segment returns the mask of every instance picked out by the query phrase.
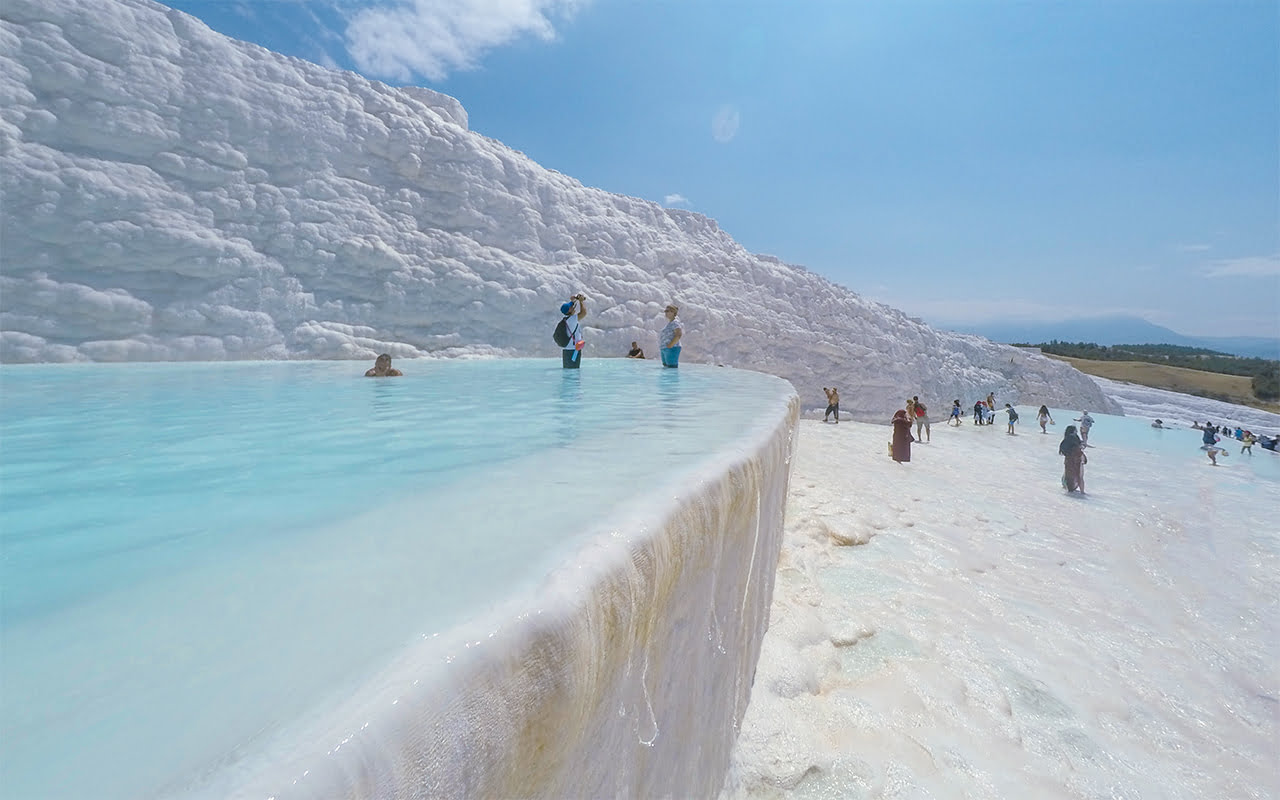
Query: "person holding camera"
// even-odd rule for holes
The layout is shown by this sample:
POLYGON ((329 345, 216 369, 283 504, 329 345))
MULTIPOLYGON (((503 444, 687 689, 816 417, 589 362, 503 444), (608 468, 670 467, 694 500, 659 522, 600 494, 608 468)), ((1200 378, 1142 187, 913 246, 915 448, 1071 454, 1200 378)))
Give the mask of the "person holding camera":
POLYGON ((566 317, 566 327, 569 337, 567 344, 562 349, 562 366, 566 369, 578 369, 581 363, 584 344, 581 322, 587 312, 585 308, 585 297, 582 293, 578 293, 560 306, 560 313, 566 317))

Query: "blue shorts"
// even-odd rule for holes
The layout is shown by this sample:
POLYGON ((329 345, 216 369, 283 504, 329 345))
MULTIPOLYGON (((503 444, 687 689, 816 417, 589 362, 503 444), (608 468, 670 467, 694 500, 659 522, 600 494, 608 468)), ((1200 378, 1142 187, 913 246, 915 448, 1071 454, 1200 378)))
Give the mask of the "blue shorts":
POLYGON ((680 346, 665 348, 660 348, 660 356, 662 364, 666 367, 677 368, 681 350, 680 346))

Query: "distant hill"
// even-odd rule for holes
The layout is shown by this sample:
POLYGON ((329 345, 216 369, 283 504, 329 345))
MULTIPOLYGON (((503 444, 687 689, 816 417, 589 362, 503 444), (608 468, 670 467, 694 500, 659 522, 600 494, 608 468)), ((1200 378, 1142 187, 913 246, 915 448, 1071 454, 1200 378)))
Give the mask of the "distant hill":
POLYGON ((1203 337, 1187 336, 1137 317, 1117 316, 1072 319, 1052 322, 994 322, 968 325, 937 325, 943 328, 959 332, 977 334, 997 342, 1008 343, 1016 342, 1033 344, 1055 340, 1066 342, 1089 342, 1109 346, 1119 344, 1168 344, 1205 348, 1237 356, 1280 360, 1280 338, 1252 337, 1203 337))

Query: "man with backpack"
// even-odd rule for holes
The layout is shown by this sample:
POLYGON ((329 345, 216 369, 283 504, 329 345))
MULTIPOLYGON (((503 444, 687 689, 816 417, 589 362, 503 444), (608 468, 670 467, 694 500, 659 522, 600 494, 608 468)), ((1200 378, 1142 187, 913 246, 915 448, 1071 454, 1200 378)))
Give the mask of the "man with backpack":
POLYGON ((918 396, 913 396, 910 403, 909 411, 915 415, 916 434, 915 438, 919 442, 923 429, 924 439, 926 442, 931 441, 931 437, 930 422, 927 413, 927 409, 925 405, 919 401, 918 396))
POLYGON ((562 366, 566 369, 580 369, 583 348, 585 343, 582 335, 581 320, 586 315, 585 296, 579 292, 559 307, 563 317, 556 327, 553 336, 554 342, 562 348, 562 366))

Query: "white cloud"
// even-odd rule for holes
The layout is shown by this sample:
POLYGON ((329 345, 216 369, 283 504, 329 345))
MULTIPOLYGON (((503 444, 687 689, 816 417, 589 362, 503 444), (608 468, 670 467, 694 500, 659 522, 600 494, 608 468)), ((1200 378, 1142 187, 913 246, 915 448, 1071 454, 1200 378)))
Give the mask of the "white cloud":
POLYGON ((1280 276, 1280 253, 1268 256, 1250 256, 1238 258, 1217 260, 1207 265, 1204 275, 1211 278, 1228 277, 1259 277, 1280 276))
POLYGON ((737 134, 740 124, 740 113, 731 106, 726 105, 719 109, 712 120, 712 135, 718 142, 726 143, 732 140, 737 134))
POLYGON ((567 19, 591 0, 400 0, 360 10, 350 18, 346 33, 347 49, 361 71, 386 78, 407 81, 419 76, 441 81, 454 71, 474 68, 485 53, 528 35, 549 42, 557 36, 552 18, 567 19))
POLYGON ((672 194, 668 194, 663 197, 663 205, 668 206, 677 206, 681 205, 686 206, 690 205, 690 200, 677 192, 672 194))

